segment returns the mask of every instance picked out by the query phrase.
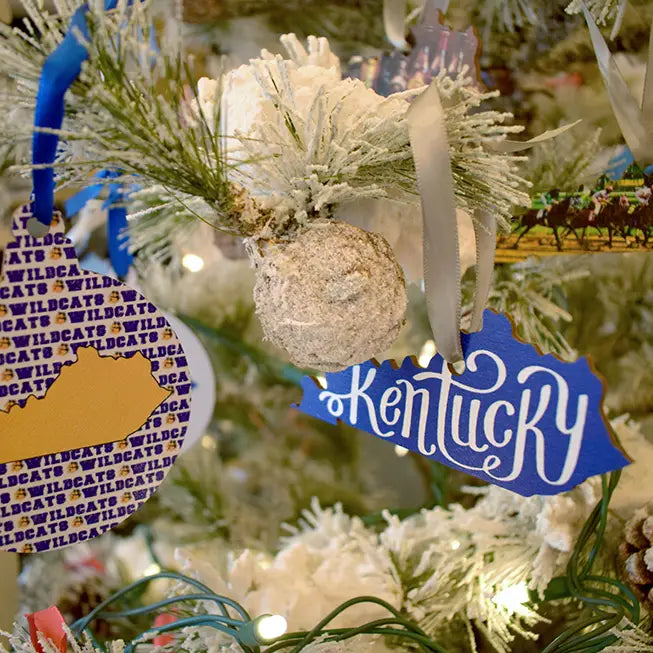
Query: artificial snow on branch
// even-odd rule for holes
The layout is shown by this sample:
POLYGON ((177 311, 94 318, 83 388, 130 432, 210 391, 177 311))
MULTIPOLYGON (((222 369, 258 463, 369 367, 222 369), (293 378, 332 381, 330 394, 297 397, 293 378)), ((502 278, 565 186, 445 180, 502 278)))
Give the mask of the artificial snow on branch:
MULTIPOLYGON (((417 202, 415 175, 405 115, 412 92, 384 98, 366 88, 360 80, 342 79, 338 62, 325 39, 309 39, 309 52, 291 35, 282 39, 292 59, 267 54, 211 83, 201 79, 196 92, 191 70, 177 46, 157 51, 149 44, 153 35, 151 2, 138 3, 130 10, 122 0, 116 11, 106 15, 97 2, 91 6, 89 58, 68 103, 68 117, 61 134, 63 144, 56 166, 60 183, 83 183, 98 166, 118 170, 127 178, 134 177, 143 189, 157 188, 162 231, 179 216, 193 214, 217 226, 247 236, 280 236, 311 219, 331 216, 335 206, 366 198, 384 198, 411 203, 417 202)), ((436 82, 443 100, 457 199, 461 210, 486 209, 504 226, 514 204, 527 205, 526 183, 517 173, 518 156, 499 154, 489 147, 522 128, 504 124, 510 115, 477 109, 494 94, 479 93, 464 75, 453 81, 441 75, 436 82)), ((60 39, 63 18, 38 23, 48 36, 39 47, 12 31, 2 43, 7 55, 1 65, 10 76, 22 76, 25 87, 20 92, 27 109, 31 108, 42 58, 60 39)), ((23 115, 9 139, 27 138, 29 128, 23 115)))
MULTIPOLYGON (((9 650, 0 644, 0 652, 5 653, 61 653, 60 647, 55 646, 53 642, 45 637, 40 633, 38 633, 38 646, 33 643, 29 634, 24 629, 20 629, 13 634, 7 633, 0 631, 0 636, 6 637, 11 647, 9 650)), ((73 653, 124 653, 125 649, 124 641, 119 640, 106 643, 106 649, 102 649, 95 646, 90 637, 85 636, 82 642, 74 637, 69 628, 64 625, 63 628, 67 638, 67 643, 73 653)))
MULTIPOLYGON (((482 628, 498 651, 507 652, 516 634, 529 638, 533 636, 530 627, 541 619, 529 604, 528 587, 541 590, 564 565, 572 549, 575 536, 599 496, 597 482, 588 482, 568 495, 552 498, 534 497, 526 500, 500 488, 482 489, 483 496, 471 510, 458 505, 427 510, 402 521, 386 512, 386 528, 379 534, 365 527, 360 519, 346 515, 340 506, 323 510, 316 501, 274 556, 250 550, 234 557, 225 571, 213 564, 211 550, 178 552, 184 569, 217 592, 232 595, 251 611, 272 610, 285 615, 291 629, 307 629, 344 600, 369 593, 408 613, 436 642, 452 623, 464 631, 464 623, 475 623, 482 628)), ((346 629, 382 616, 376 607, 361 607, 341 614, 335 624, 346 629)), ((221 637, 211 634, 211 642, 221 637)))
POLYGON ((583 4, 588 8, 598 24, 603 25, 611 21, 614 21, 612 38, 614 38, 618 32, 627 4, 627 0, 573 0, 567 7, 566 11, 571 14, 583 13, 583 4))

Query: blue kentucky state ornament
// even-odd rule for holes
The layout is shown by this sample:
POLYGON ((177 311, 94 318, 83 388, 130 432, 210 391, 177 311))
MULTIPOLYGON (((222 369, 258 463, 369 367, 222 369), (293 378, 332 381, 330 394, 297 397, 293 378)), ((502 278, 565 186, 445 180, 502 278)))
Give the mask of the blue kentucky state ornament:
POLYGON ((399 368, 391 360, 378 364, 373 360, 326 376, 326 388, 308 376, 303 381, 304 395, 299 410, 330 423, 341 421, 424 456, 525 496, 555 494, 571 489, 589 477, 624 467, 630 461, 616 445, 602 412, 603 384, 584 357, 568 364, 552 355, 541 355, 533 346, 518 341, 513 334, 511 321, 505 316, 485 310, 483 331, 462 335, 466 369, 461 375, 452 374, 445 360, 437 354, 424 369, 408 357, 399 368))
POLYGON ((128 517, 153 493, 165 477, 180 451, 190 417, 191 379, 182 345, 164 315, 140 294, 118 280, 81 269, 73 246, 65 237, 63 220, 55 214, 49 233, 40 239, 30 235, 27 225, 33 216, 28 205, 14 216, 14 241, 5 249, 0 286, 0 550, 26 552, 50 550, 98 536, 128 517))

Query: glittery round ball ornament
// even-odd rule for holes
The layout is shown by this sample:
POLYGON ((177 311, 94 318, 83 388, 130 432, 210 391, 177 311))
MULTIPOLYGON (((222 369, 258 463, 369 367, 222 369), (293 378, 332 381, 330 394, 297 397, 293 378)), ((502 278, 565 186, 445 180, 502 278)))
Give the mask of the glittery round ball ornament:
POLYGON ((252 254, 257 271, 254 295, 258 313, 267 339, 286 350, 295 365, 324 371, 337 371, 377 356, 391 346, 403 325, 407 302, 404 275, 387 241, 381 236, 337 220, 321 220, 313 223, 292 242, 269 244, 252 254))

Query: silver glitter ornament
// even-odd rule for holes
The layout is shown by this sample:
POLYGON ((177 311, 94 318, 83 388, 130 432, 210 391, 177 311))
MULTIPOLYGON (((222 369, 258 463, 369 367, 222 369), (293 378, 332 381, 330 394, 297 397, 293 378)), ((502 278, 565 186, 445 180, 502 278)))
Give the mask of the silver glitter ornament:
POLYGON ((392 345, 403 325, 407 302, 404 275, 387 241, 381 236, 337 220, 319 220, 304 229, 293 241, 286 243, 271 243, 250 247, 250 253, 256 268, 255 300, 258 314, 267 339, 287 351, 292 362, 298 366, 324 371, 337 371, 379 355, 392 345))

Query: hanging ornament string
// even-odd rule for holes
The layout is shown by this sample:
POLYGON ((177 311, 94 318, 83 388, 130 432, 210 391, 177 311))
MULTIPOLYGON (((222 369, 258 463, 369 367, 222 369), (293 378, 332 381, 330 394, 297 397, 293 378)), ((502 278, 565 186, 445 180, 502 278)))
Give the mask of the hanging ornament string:
MULTIPOLYGON (((128 249, 128 237, 126 233, 127 223, 127 211, 124 205, 126 193, 123 184, 119 182, 111 182, 109 186, 109 192, 102 208, 108 210, 107 221, 107 236, 110 261, 118 277, 126 277, 134 258, 128 249)), ((102 192, 106 185, 102 181, 85 188, 70 198, 66 203, 66 214, 69 218, 80 212, 89 201, 97 198, 102 192)), ((119 173, 108 170, 101 170, 94 176, 101 180, 119 178, 119 173)))
MULTIPOLYGON (((28 231, 35 237, 42 237, 48 233, 54 209, 54 197, 55 185, 53 164, 55 160, 59 138, 57 132, 62 126, 65 109, 65 95, 67 91, 80 74, 83 62, 88 59, 88 52, 85 46, 80 40, 80 36, 88 40, 90 35, 86 19, 88 5, 84 4, 76 10, 72 17, 68 31, 58 47, 49 55, 44 64, 38 89, 34 122, 35 128, 33 139, 33 218, 29 220, 28 231)), ((106 11, 115 9, 119 0, 105 0, 104 7, 106 11)), ((131 4, 133 0, 128 0, 127 5, 131 4)))
POLYGON ((614 114, 627 144, 636 162, 643 167, 651 166, 653 162, 653 26, 652 26, 644 88, 641 105, 632 94, 618 68, 605 40, 585 4, 583 2, 583 10, 600 71, 603 78, 614 114))
POLYGON ((408 110, 407 118, 422 206, 423 224, 423 259, 425 292, 429 321, 435 337, 438 351, 451 364, 463 360, 460 330, 462 296, 461 291, 458 234, 454 188, 444 116, 437 86, 433 83, 412 102, 408 110))

